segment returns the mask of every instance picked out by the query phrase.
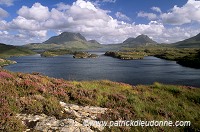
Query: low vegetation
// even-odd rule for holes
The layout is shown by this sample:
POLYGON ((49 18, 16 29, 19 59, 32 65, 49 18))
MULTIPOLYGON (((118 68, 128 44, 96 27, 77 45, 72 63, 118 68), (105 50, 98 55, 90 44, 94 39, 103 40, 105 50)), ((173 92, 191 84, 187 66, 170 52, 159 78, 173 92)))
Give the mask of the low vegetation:
POLYGON ((22 131, 26 128, 15 115, 18 113, 39 114, 44 113, 50 116, 54 116, 59 119, 63 118, 67 118, 67 114, 61 112, 62 108, 59 103, 59 101, 81 105, 88 105, 105 107, 110 109, 105 116, 99 115, 98 120, 120 120, 118 119, 126 120, 173 120, 171 121, 184 120, 191 121, 191 127, 116 127, 106 128, 105 131, 200 131, 200 110, 200 89, 186 86, 165 85, 157 82, 151 85, 141 85, 133 86, 128 84, 113 82, 107 80, 95 81, 84 81, 80 82, 74 81, 66 81, 62 79, 49 78, 38 73, 27 74, 10 72, 2 69, 1 68, 0 73, 0 129, 3 131, 22 131))
POLYGON ((146 49, 146 52, 150 54, 148 55, 152 55, 159 58, 163 59, 176 61, 178 64, 189 67, 196 68, 200 68, 200 49, 198 48, 160 48, 156 49, 156 48, 154 49, 146 49))

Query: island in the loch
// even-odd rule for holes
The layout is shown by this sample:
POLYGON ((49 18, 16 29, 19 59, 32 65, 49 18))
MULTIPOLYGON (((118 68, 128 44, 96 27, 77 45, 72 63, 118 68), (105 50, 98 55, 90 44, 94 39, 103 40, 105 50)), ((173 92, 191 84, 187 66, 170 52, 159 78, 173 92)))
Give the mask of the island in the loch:
POLYGON ((73 54, 73 58, 79 58, 77 59, 86 58, 96 58, 99 56, 95 54, 91 54, 87 52, 80 51, 78 52, 74 52, 73 54))
POLYGON ((99 56, 95 54, 91 54, 87 52, 83 51, 78 51, 68 50, 62 49, 58 49, 56 50, 49 50, 45 51, 40 54, 42 58, 43 57, 53 57, 63 55, 73 55, 73 58, 77 58, 81 59, 86 58, 96 58, 99 56))

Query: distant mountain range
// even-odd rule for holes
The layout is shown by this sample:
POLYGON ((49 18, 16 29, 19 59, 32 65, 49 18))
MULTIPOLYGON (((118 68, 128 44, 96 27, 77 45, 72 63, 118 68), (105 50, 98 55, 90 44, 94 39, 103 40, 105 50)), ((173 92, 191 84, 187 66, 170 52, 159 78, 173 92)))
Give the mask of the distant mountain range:
MULTIPOLYGON (((97 49, 99 48, 108 50, 109 49, 115 50, 124 47, 128 47, 135 48, 133 47, 152 45, 157 45, 158 43, 150 38, 146 35, 140 35, 135 38, 131 37, 126 39, 124 42, 117 44, 111 44, 105 45, 101 44, 95 40, 91 40, 87 41, 85 37, 79 33, 65 32, 64 32, 57 36, 54 36, 50 38, 42 43, 36 43, 25 45, 24 47, 31 49, 38 49, 42 50, 55 49, 76 49, 74 50, 80 49, 84 50, 91 49, 97 49), (47 45, 48 43, 48 47, 47 45)), ((171 46, 180 47, 200 47, 200 34, 185 40, 175 43, 171 44, 171 46)))

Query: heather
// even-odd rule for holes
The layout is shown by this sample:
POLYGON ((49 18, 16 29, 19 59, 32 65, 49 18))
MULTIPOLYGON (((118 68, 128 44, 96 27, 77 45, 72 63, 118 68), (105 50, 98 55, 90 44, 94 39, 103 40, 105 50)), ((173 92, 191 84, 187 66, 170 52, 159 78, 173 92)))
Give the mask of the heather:
POLYGON ((187 86, 166 85, 157 82, 151 85, 141 85, 133 86, 125 83, 113 82, 107 80, 91 81, 68 81, 61 79, 57 79, 44 76, 38 73, 27 74, 21 73, 14 73, 1 69, 0 72, 0 128, 4 131, 21 131, 25 130, 25 126, 21 122, 15 115, 19 113, 34 114, 34 115, 43 113, 49 116, 54 116, 58 119, 62 119, 69 118, 69 114, 61 112, 62 108, 59 103, 59 101, 75 104, 82 106, 88 105, 109 108, 106 115, 99 115, 97 120, 120 120, 118 119, 127 120, 170 120, 174 121, 179 120, 189 120, 193 124, 189 127, 114 127, 103 129, 106 131, 196 131, 200 130, 200 119, 199 121, 200 113, 199 109, 200 107, 200 89, 187 86))

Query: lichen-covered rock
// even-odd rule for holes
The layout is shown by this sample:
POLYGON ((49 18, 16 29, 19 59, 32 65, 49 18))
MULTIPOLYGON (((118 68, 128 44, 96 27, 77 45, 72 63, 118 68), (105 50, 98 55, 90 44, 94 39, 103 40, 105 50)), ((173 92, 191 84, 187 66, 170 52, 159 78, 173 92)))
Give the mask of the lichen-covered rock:
POLYGON ((70 115, 68 116, 73 118, 61 119, 56 119, 55 117, 51 117, 44 114, 39 115, 25 114, 17 114, 17 118, 21 119, 23 123, 27 128, 26 132, 27 131, 33 130, 45 132, 56 132, 54 131, 63 132, 93 132, 92 128, 99 129, 97 130, 101 131, 105 128, 99 124, 95 123, 93 124, 89 122, 95 122, 97 118, 98 114, 103 114, 106 112, 107 108, 96 107, 92 106, 81 106, 72 104, 68 104, 63 102, 60 102, 60 104, 63 108, 65 110, 61 111, 70 115))

